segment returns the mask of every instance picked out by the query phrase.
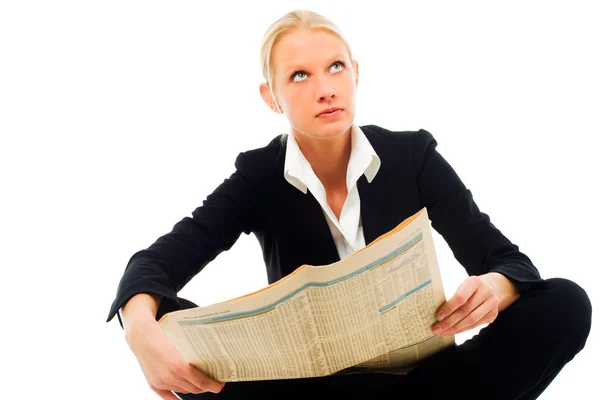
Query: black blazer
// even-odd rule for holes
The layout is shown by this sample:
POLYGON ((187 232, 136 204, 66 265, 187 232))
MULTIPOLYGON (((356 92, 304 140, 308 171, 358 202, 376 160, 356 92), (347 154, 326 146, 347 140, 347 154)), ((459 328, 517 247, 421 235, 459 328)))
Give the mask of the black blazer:
MULTIPOLYGON (((261 245, 269 283, 275 282, 304 264, 324 265, 339 261, 337 250, 320 205, 309 190, 305 195, 285 180, 283 173, 286 146, 277 135, 267 146, 240 153, 235 160, 236 171, 213 191, 192 214, 175 224, 171 232, 162 236, 146 249, 136 252, 128 262, 109 313, 107 323, 133 295, 144 292, 161 295, 163 299, 157 314, 157 319, 166 312, 196 306, 192 302, 178 297, 177 293, 199 272, 222 251, 230 249, 242 233, 254 233, 261 245)), ((521 292, 542 278, 529 258, 492 224, 488 215, 480 211, 472 196, 453 169, 436 149, 437 142, 427 130, 395 132, 373 125, 360 127, 382 161, 381 167, 371 184, 363 174, 357 183, 361 202, 361 214, 366 245, 426 206, 432 226, 447 242, 457 260, 470 275, 479 275, 492 271, 501 273, 511 280, 521 292)))

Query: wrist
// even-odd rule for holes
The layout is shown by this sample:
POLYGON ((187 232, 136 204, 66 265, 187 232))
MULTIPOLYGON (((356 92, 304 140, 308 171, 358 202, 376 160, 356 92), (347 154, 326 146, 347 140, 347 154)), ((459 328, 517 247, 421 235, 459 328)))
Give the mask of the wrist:
POLYGON ((142 336, 142 337, 147 335, 149 329, 151 329, 157 325, 157 321, 150 317, 150 318, 139 317, 129 321, 125 327, 125 339, 130 348, 137 342, 139 337, 142 336))
POLYGON ((480 276, 491 288, 498 299, 498 310, 499 312, 505 309, 520 297, 520 295, 516 287, 507 277, 500 273, 496 272, 491 272, 480 276))
POLYGON ((139 293, 130 298, 120 310, 126 339, 127 341, 138 330, 139 326, 146 326, 149 324, 156 323, 156 314, 161 298, 153 294, 139 293))

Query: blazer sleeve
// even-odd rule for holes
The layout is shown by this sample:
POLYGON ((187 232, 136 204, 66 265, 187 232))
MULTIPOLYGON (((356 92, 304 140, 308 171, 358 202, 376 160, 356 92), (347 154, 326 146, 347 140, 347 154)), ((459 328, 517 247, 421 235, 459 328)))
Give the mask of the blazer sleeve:
POLYGON ((486 213, 481 212, 474 200, 471 190, 467 189, 455 171, 436 149, 437 142, 429 131, 421 129, 415 135, 413 154, 416 167, 418 191, 422 206, 426 207, 433 228, 445 239, 457 260, 466 270, 469 275, 480 275, 490 272, 501 273, 514 283, 519 292, 523 292, 534 283, 542 280, 538 271, 528 256, 520 251, 518 246, 514 244, 495 227, 486 213))
POLYGON ((121 327, 124 328, 118 310, 134 295, 140 293, 150 293, 162 296, 161 309, 175 310, 181 307, 177 293, 198 273, 221 252, 230 249, 243 232, 247 234, 254 230, 258 217, 257 209, 259 192, 254 182, 241 171, 249 168, 241 168, 245 164, 244 153, 240 153, 235 161, 236 171, 222 183, 192 212, 191 217, 185 217, 173 226, 172 231, 160 237, 150 246, 133 254, 127 264, 123 275, 118 285, 116 296, 109 311, 107 323, 117 314, 121 327))

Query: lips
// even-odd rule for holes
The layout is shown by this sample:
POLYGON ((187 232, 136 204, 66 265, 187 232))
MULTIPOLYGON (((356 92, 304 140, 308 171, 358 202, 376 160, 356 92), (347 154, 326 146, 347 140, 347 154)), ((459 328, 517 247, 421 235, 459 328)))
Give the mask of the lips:
POLYGON ((342 109, 338 108, 332 107, 334 108, 330 108, 323 110, 318 114, 317 113, 317 117, 321 116, 325 114, 326 115, 342 109))

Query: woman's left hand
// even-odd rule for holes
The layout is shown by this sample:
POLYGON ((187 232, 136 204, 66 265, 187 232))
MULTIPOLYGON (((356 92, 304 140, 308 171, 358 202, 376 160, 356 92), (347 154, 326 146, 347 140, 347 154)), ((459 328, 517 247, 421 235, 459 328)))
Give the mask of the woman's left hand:
POLYGON ((432 333, 447 336, 454 335, 469 330, 486 323, 492 323, 501 311, 514 302, 520 296, 513 284, 502 274, 495 272, 491 272, 483 275, 469 277, 461 284, 452 298, 440 306, 436 315, 438 322, 432 326, 432 333))

